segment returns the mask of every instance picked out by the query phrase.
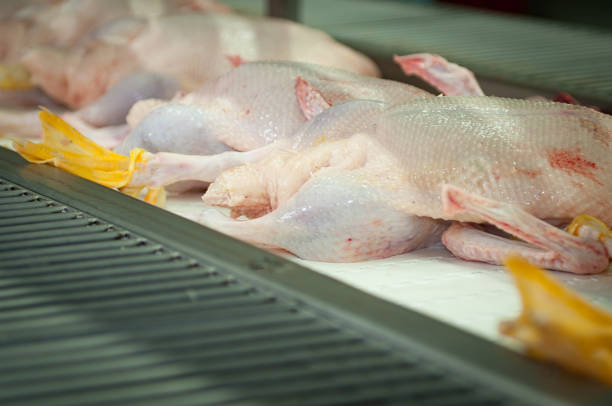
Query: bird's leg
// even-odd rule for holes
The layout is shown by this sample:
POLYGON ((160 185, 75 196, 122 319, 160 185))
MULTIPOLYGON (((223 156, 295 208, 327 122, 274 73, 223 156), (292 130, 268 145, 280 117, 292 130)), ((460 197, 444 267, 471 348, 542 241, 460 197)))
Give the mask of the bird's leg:
POLYGON ((484 95, 473 73, 467 69, 456 64, 450 62, 438 55, 432 54, 413 54, 402 56, 395 56, 394 61, 399 64, 405 74, 410 75, 416 75, 440 91, 445 95, 450 96, 480 96, 484 95))
POLYGON ((105 186, 136 194, 144 187, 158 187, 182 180, 198 180, 210 182, 222 171, 231 167, 260 159, 273 149, 278 148, 280 143, 269 145, 256 150, 245 152, 232 151, 210 156, 194 156, 170 153, 152 154, 140 148, 135 148, 130 151, 128 156, 116 153, 101 146, 81 134, 58 116, 48 111, 41 111, 40 116, 43 132, 43 139, 41 143, 25 142, 26 143, 14 142, 14 148, 27 160, 34 163, 48 163, 105 186))
POLYGON ((280 143, 275 143, 250 151, 243 152, 235 151, 228 151, 211 155, 191 155, 163 152, 147 155, 146 162, 134 172, 130 184, 134 185, 163 186, 186 180, 194 180, 211 183, 224 171, 231 168, 260 160, 272 151, 279 148, 280 143))
POLYGON ((127 76, 112 87, 102 96, 88 106, 82 109, 77 113, 80 118, 92 125, 98 127, 124 124, 131 107, 140 100, 153 98, 158 99, 170 99, 179 89, 179 84, 175 79, 161 74, 146 72, 138 72, 127 76))
POLYGON ((442 240, 445 246, 455 255, 461 258, 499 264, 510 254, 520 254, 536 265, 541 267, 583 274, 596 273, 606 269, 609 261, 609 254, 604 244, 596 238, 578 237, 559 229, 515 206, 475 196, 451 185, 444 185, 442 192, 442 197, 445 213, 450 215, 457 212, 466 211, 479 217, 483 220, 523 241, 515 241, 490 234, 465 224, 454 224, 443 235, 442 240))

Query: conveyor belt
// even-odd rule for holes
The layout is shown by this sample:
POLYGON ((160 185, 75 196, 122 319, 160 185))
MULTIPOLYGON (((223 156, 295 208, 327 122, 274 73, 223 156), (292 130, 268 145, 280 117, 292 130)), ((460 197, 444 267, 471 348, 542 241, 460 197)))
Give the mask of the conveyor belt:
MULTIPOLYGON (((612 31, 546 20, 485 12, 469 8, 394 1, 344 0, 301 0, 297 18, 304 24, 324 30, 339 40, 360 50, 372 57, 379 63, 385 77, 406 81, 423 86, 423 82, 405 78, 391 60, 392 55, 422 52, 437 53, 474 71, 486 93, 491 95, 524 97, 536 94, 551 96, 562 91, 571 93, 581 101, 601 106, 608 111, 612 111, 612 31)), ((244 12, 259 13, 266 11, 258 2, 250 0, 224 0, 229 4, 244 12)))
POLYGON ((50 167, 28 164, 11 151, 0 150, 0 373, 0 405, 251 405, 255 404, 308 405, 515 405, 610 404, 612 393, 604 387, 527 360, 500 347, 410 311, 372 297, 265 252, 246 245, 137 200, 50 167))

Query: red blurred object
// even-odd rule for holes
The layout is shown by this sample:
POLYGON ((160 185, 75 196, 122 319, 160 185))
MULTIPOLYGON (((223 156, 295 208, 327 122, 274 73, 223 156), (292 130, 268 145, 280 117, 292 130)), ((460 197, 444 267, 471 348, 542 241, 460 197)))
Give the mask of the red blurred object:
MULTIPOLYGON (((568 93, 564 92, 559 92, 552 101, 558 102, 576 105, 582 105, 581 103, 568 93)), ((585 106, 595 110, 597 111, 601 111, 601 110, 598 106, 585 105, 585 106)))

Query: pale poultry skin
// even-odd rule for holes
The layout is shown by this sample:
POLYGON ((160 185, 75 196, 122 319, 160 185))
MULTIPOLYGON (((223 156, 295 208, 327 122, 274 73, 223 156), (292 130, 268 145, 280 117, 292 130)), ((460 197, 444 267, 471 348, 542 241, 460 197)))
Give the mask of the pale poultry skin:
MULTIPOLYGON (((491 223, 537 246, 535 254, 545 267, 584 273, 599 272, 607 266, 609 256, 604 245, 594 243, 586 258, 595 257, 591 264, 575 263, 553 249, 553 255, 541 256, 554 245, 566 247, 568 241, 554 242, 557 237, 540 219, 567 221, 585 212, 607 223, 612 223, 612 161, 610 157, 612 138, 612 118, 584 107, 547 102, 535 102, 487 97, 438 97, 419 99, 403 105, 384 108, 376 117, 373 131, 334 139, 327 126, 324 134, 314 131, 306 138, 317 141, 326 135, 326 140, 304 149, 274 153, 259 162, 234 168, 220 175, 203 197, 206 203, 230 208, 234 215, 260 216, 250 220, 234 220, 208 211, 200 217, 203 223, 231 235, 265 246, 290 251, 303 258, 328 261, 356 261, 398 254, 438 239, 446 221, 491 223), (381 246, 378 229, 391 236, 381 246), (328 231, 326 241, 318 243, 322 230, 328 231), (401 223, 407 233, 395 232, 401 223)), ((500 263, 505 249, 498 244, 476 245, 483 252, 471 252, 463 239, 465 235, 450 234, 445 244, 454 246, 454 253, 465 258, 500 263)), ((364 112, 351 113, 348 101, 339 116, 358 121, 364 112)), ((318 116, 312 121, 336 114, 333 107, 318 116)), ((579 237, 570 244, 584 245, 579 237)))

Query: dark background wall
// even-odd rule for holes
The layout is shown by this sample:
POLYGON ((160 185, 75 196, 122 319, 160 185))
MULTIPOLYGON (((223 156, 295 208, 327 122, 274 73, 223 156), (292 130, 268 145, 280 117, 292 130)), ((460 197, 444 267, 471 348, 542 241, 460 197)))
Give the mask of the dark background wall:
POLYGON ((612 30, 612 1, 580 0, 582 1, 562 0, 500 0, 496 1, 476 0, 431 0, 434 2, 454 4, 480 8, 510 13, 528 15, 567 22, 578 23, 585 25, 595 26, 606 29, 612 30))

